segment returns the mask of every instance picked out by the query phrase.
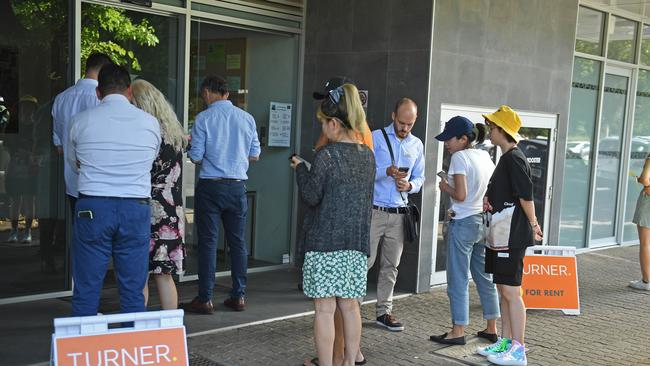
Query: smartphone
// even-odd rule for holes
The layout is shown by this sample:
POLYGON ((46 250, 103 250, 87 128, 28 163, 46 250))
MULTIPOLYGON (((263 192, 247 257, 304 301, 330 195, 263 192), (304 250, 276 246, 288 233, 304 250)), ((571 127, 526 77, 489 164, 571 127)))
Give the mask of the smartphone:
POLYGON ((398 167, 398 171, 403 172, 407 172, 409 171, 409 167, 398 167))
POLYGON ((289 158, 290 162, 291 161, 293 157, 297 158, 299 161, 303 163, 308 170, 310 170, 311 166, 312 165, 300 156, 294 153, 289 158))
POLYGON ((93 219, 93 212, 90 210, 80 210, 82 211, 78 211, 77 216, 79 218, 84 218, 93 219))
POLYGON ((444 171, 439 171, 436 175, 442 179, 447 180, 448 180, 448 177, 446 172, 444 171))

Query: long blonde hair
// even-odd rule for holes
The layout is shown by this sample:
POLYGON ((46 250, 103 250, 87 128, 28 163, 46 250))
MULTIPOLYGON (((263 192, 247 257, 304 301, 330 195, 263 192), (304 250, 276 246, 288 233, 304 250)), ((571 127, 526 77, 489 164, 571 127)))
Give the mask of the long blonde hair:
POLYGON ((133 101, 134 105, 152 115, 159 121, 162 140, 173 147, 176 152, 181 151, 187 146, 187 141, 181 125, 171 105, 157 88, 147 81, 142 79, 137 79, 132 84, 133 101))
POLYGON ((317 118, 322 119, 334 118, 342 119, 343 126, 354 131, 362 134, 368 131, 369 127, 366 120, 366 115, 359 96, 359 92, 356 86, 350 83, 342 84, 344 95, 343 100, 335 104, 328 95, 319 106, 317 112, 317 118))

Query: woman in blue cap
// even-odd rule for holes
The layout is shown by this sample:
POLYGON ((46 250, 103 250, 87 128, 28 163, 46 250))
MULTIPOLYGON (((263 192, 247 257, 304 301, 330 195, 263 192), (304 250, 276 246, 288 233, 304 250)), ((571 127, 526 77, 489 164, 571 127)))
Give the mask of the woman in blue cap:
POLYGON ((448 173, 449 181, 443 178, 439 184, 440 190, 448 194, 451 199, 449 229, 447 233, 447 288, 452 318, 452 330, 441 335, 433 335, 429 338, 436 343, 459 345, 465 345, 465 328, 469 323, 469 271, 476 285, 487 324, 486 330, 478 332, 478 336, 495 342, 497 338, 496 319, 500 317, 498 298, 496 288, 492 281, 492 276, 485 272, 485 248, 483 244, 483 198, 487 190, 487 186, 494 169, 494 164, 486 151, 473 147, 483 142, 486 136, 486 126, 482 124, 475 125, 465 117, 455 116, 446 123, 444 131, 435 138, 444 142, 445 148, 452 154, 448 173))

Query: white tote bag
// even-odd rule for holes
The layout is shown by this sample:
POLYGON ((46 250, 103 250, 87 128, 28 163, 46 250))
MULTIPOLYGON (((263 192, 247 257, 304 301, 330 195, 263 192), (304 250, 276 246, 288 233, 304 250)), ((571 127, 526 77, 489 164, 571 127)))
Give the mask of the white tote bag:
POLYGON ((514 206, 503 209, 502 211, 492 214, 488 221, 486 237, 486 243, 488 247, 494 250, 507 250, 509 245, 509 240, 511 224, 515 206, 514 206))

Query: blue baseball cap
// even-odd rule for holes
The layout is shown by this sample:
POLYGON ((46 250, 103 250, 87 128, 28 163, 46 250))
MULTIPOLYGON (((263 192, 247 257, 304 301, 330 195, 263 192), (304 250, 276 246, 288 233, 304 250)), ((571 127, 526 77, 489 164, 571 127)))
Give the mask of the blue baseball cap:
POLYGON ((436 136, 435 138, 440 141, 446 141, 454 137, 462 136, 463 135, 472 132, 474 125, 470 120, 464 117, 460 116, 455 116, 446 122, 443 132, 436 136))

